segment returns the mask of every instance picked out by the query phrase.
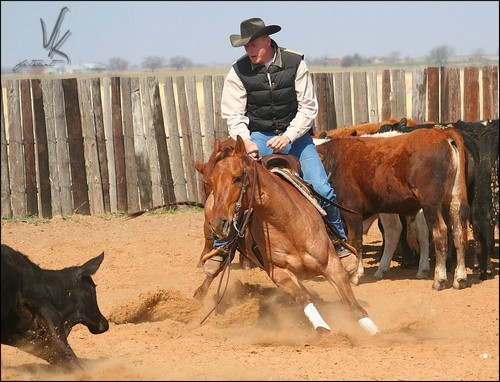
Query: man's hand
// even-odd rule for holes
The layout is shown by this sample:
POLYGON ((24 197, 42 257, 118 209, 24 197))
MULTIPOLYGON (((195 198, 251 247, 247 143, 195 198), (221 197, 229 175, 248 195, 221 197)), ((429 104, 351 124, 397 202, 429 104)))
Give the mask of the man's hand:
POLYGON ((251 156, 254 159, 258 159, 259 157, 258 147, 256 143, 254 142, 249 138, 248 138, 244 140, 244 142, 246 151, 250 157, 251 156))
POLYGON ((291 143, 290 139, 288 137, 284 136, 274 136, 267 142, 267 146, 271 148, 272 148, 275 153, 280 151, 284 149, 287 145, 291 143))

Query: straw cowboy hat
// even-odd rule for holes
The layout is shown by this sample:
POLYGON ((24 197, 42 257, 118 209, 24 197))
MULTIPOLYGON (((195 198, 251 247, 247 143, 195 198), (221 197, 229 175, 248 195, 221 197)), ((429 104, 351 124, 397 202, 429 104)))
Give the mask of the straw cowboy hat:
POLYGON ((240 31, 241 35, 234 34, 230 36, 230 40, 233 47, 239 47, 243 46, 247 44, 251 41, 263 35, 270 35, 279 32, 281 29, 281 27, 277 25, 272 25, 266 26, 263 20, 259 18, 252 18, 247 20, 242 21, 240 25, 240 31))

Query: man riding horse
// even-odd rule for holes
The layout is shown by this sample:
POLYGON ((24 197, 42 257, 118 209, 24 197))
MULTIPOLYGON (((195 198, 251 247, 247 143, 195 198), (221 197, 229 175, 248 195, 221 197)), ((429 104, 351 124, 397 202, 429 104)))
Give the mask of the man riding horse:
MULTIPOLYGON (((232 66, 225 80, 221 103, 221 115, 227 122, 230 136, 235 140, 239 135, 243 140, 247 153, 256 159, 262 156, 277 152, 294 155, 300 160, 302 178, 320 195, 325 199, 336 202, 336 197, 312 139, 312 127, 318 112, 318 104, 311 76, 302 54, 278 46, 269 36, 279 31, 281 27, 277 25, 266 26, 261 18, 252 18, 242 22, 240 26, 240 35, 231 35, 230 40, 233 47, 244 47, 247 54, 236 61, 232 66)), ((350 274, 358 268, 358 257, 342 244, 348 241, 342 223, 339 209, 334 205, 320 198, 319 202, 326 213, 324 220, 335 241, 335 248, 345 270, 350 274)), ((214 248, 223 247, 217 254, 206 261, 203 268, 207 276, 214 277, 220 272, 222 263, 229 254, 228 240, 215 239, 214 248)))

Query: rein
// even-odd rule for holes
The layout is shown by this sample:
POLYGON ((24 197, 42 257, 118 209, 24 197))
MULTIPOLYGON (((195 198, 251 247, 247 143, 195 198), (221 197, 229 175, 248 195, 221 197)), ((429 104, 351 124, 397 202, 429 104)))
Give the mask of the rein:
MULTIPOLYGON (((239 237, 242 238, 247 225, 250 219, 255 192, 255 188, 257 176, 256 161, 252 160, 254 164, 254 179, 253 179, 251 196, 248 209, 244 212, 245 218, 242 224, 240 229, 238 229, 237 222, 240 218, 239 211, 242 205, 242 201, 243 197, 246 192, 247 184, 248 177, 247 166, 245 159, 243 159, 243 167, 244 165, 242 187, 240 194, 233 216, 233 225, 237 232, 239 237)), ((250 153, 245 155, 249 157, 250 153)))

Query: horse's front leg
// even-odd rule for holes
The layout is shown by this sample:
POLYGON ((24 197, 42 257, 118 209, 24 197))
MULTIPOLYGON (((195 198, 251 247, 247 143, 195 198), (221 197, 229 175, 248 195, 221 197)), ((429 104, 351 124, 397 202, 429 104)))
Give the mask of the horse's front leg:
POLYGON ((281 268, 273 267, 272 270, 271 279, 281 288, 287 293, 292 296, 297 303, 301 306, 317 333, 321 335, 329 333, 331 330, 327 323, 323 319, 312 302, 311 297, 304 288, 302 288, 296 276, 289 271, 281 268))
POLYGON ((215 277, 206 276, 206 277, 202 283, 195 291, 193 297, 201 301, 206 297, 208 291, 211 284, 215 278, 215 277))

